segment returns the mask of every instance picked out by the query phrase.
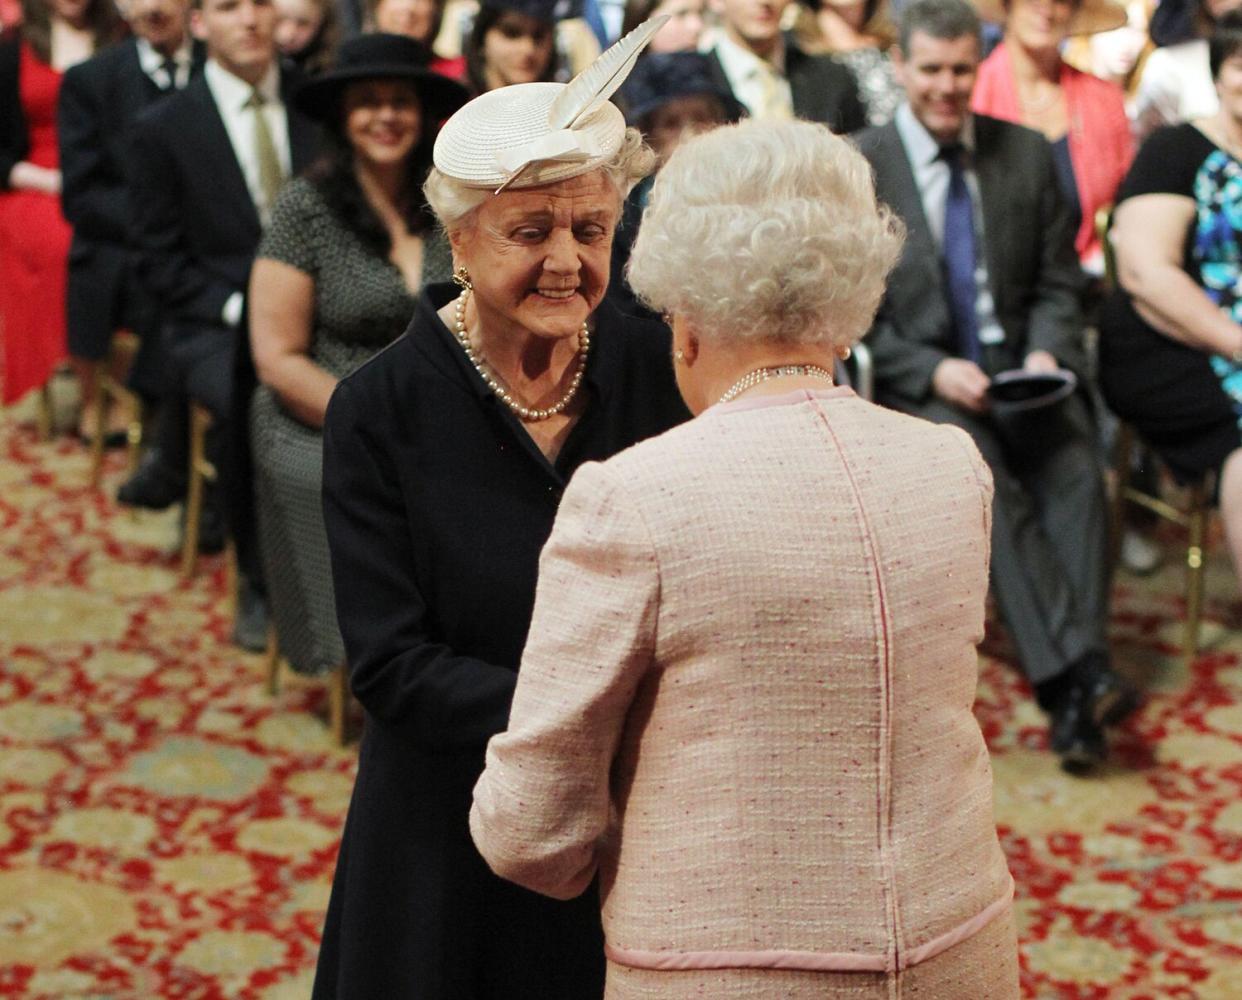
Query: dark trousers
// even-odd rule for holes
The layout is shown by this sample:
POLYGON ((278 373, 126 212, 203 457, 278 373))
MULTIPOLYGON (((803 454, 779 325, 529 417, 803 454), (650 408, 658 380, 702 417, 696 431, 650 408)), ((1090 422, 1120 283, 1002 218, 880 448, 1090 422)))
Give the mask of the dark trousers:
POLYGON ((1000 610, 1014 641, 1023 670, 1032 684, 1050 680, 1088 652, 1105 653, 1108 603, 1107 508, 1103 473, 1090 410, 1078 394, 1024 423, 1001 422, 987 414, 972 414, 935 398, 906 410, 933 422, 953 424, 969 432, 993 474, 995 489, 991 543, 991 585, 1000 610))
POLYGON ((243 333, 220 326, 191 327, 168 327, 164 332, 165 355, 169 361, 155 442, 162 460, 170 469, 179 470, 187 467, 189 454, 189 406, 192 401, 203 405, 213 414, 213 424, 206 441, 206 453, 217 469, 219 502, 236 554, 239 572, 261 589, 261 570, 248 448, 245 441, 246 418, 241 409, 249 397, 248 386, 239 385, 239 344, 243 333))

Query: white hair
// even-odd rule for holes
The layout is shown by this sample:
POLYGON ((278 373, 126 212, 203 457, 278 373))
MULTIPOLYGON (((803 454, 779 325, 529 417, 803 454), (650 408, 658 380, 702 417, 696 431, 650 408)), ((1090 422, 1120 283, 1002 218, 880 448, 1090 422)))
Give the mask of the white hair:
POLYGON ((869 328, 902 247, 905 227, 887 207, 877 204, 870 165, 851 143, 818 124, 767 120, 721 127, 682 142, 657 176, 633 249, 627 276, 638 297, 658 312, 684 315, 705 336, 720 341, 762 340, 827 343, 837 348, 857 341, 869 328))
MULTIPOLYGON (((433 166, 423 188, 428 203, 446 234, 461 230, 469 225, 471 215, 492 196, 492 189, 472 187, 442 173, 433 166)), ((634 183, 650 173, 655 163, 655 155, 644 143, 641 133, 633 128, 627 128, 621 146, 615 154, 596 168, 608 176, 617 192, 619 200, 624 198, 634 183)))

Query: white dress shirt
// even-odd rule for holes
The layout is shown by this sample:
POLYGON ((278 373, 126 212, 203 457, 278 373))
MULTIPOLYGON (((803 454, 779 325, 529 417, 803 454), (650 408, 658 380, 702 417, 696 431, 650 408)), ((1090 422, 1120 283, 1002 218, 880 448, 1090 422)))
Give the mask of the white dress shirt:
POLYGON ((779 40, 771 62, 766 61, 732 40, 722 31, 717 37, 714 50, 735 97, 745 106, 753 118, 776 117, 793 118, 793 105, 791 86, 785 75, 785 50, 783 38, 779 40))
POLYGON ((140 37, 136 39, 137 52, 141 69, 161 90, 169 90, 170 83, 177 89, 183 88, 189 81, 192 63, 192 46, 188 33, 178 50, 171 57, 175 65, 175 78, 170 82, 168 72, 165 67, 166 57, 158 51, 145 39, 140 37))
MULTIPOLYGON (((945 213, 950 179, 950 167, 941 156, 941 145, 916 118, 908 103, 903 103, 896 112, 894 120, 919 191, 929 229, 937 248, 943 253, 945 213)), ((997 319, 994 300, 990 288, 986 257, 986 236, 978 180, 973 167, 974 136, 973 118, 968 117, 959 140, 968 153, 964 165, 965 180, 972 197, 976 253, 976 311, 979 341, 983 344, 998 344, 1004 340, 1004 332, 997 319)))
MULTIPOLYGON (((255 88, 226 70, 214 60, 208 59, 204 69, 205 80, 225 126, 235 156, 262 225, 267 226, 271 209, 263 192, 259 173, 258 154, 254 147, 254 109, 247 106, 255 88)), ((285 176, 291 175, 291 153, 286 110, 281 98, 279 68, 274 60, 272 65, 256 87, 265 100, 259 113, 263 113, 285 176)), ((235 327, 239 324, 244 304, 244 293, 235 291, 227 300, 221 314, 226 326, 235 327)))

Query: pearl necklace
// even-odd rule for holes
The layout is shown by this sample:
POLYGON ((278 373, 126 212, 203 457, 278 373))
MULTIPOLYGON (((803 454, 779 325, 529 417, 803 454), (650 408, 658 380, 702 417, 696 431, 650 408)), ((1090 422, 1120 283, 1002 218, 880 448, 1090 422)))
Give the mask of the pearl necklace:
POLYGON ((563 397, 548 408, 529 408, 518 402, 506 388, 500 384, 471 345, 465 326, 465 305, 470 289, 466 288, 458 298, 455 307, 455 333, 468 358, 493 393, 523 421, 536 422, 548 419, 564 411, 577 393, 585 370, 590 340, 588 324, 584 321, 579 335, 578 365, 569 387, 563 397))
POLYGON ((717 402, 717 405, 729 402, 741 394, 761 383, 773 378, 807 376, 833 381, 833 375, 821 366, 809 364, 801 364, 759 368, 749 372, 727 389, 717 402))

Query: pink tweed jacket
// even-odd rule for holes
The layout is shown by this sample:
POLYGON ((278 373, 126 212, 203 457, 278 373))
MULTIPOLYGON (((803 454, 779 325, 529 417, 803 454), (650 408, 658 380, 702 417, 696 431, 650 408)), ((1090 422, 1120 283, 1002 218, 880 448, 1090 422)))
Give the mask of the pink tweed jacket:
MULTIPOLYGON (((541 559, 535 611, 507 731, 491 740, 470 819, 475 842, 496 873, 551 896, 573 898, 599 871, 611 995, 617 971, 745 969, 897 975, 1008 919, 1014 887, 993 826, 990 761, 972 710, 988 580, 991 476, 965 433, 878 408, 844 388, 736 401, 575 474, 541 559)), ((1016 953, 1010 928, 998 951, 1016 992, 1016 953)), ((1002 1000, 1010 987, 967 992, 1002 1000)))

